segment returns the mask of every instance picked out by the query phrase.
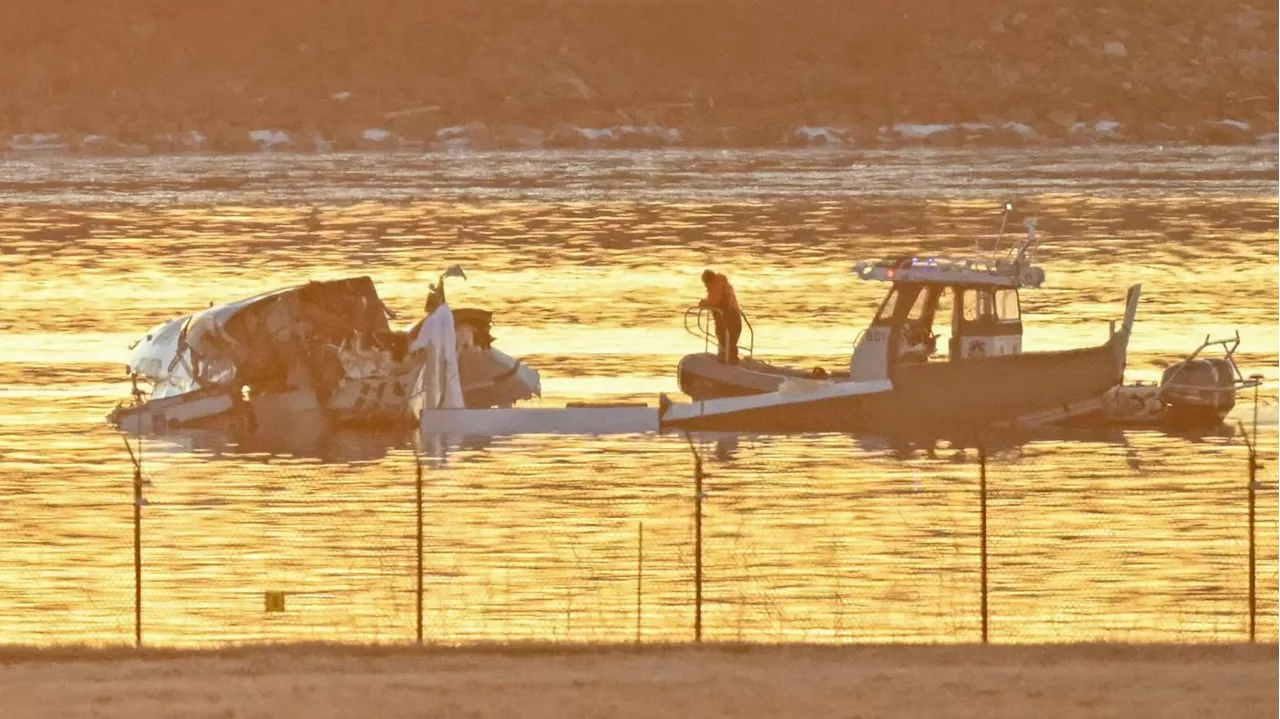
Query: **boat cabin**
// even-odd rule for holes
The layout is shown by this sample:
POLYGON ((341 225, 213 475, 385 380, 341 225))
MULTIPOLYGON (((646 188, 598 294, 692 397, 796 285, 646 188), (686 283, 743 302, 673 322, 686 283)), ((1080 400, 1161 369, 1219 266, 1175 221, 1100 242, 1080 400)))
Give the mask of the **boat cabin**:
POLYGON ((896 366, 934 361, 956 361, 1022 353, 1022 329, 1019 288, 1038 288, 1044 280, 1044 272, 1027 261, 1023 249, 1014 258, 993 261, 911 257, 858 263, 853 270, 861 280, 891 282, 891 287, 869 327, 858 337, 850 363, 850 378, 855 381, 891 380, 896 366))

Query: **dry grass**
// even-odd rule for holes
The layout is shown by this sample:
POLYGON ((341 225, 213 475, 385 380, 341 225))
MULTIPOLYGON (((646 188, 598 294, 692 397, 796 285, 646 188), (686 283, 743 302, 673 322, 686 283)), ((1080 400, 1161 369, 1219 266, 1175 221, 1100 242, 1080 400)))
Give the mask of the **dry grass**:
POLYGON ((886 718, 891 717, 1277 717, 1277 646, 1261 646, 821 647, 575 647, 534 645, 463 648, 340 647, 319 645, 194 651, 60 650, 8 649, 0 653, 0 712, 6 717, 315 717, 701 717, 730 716, 886 718))

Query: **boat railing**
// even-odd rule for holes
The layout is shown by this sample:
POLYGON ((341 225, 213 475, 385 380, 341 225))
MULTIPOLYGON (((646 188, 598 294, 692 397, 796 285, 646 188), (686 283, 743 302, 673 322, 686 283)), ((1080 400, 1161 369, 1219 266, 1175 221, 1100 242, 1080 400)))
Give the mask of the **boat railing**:
POLYGON ((1211 347, 1221 347, 1224 353, 1223 359, 1231 369, 1233 373, 1233 385, 1236 390, 1251 388, 1262 384, 1260 378, 1253 377, 1245 378, 1235 359, 1235 353, 1241 341, 1239 331, 1236 330, 1233 337, 1214 340, 1211 335, 1206 335, 1204 342, 1185 359, 1176 364, 1176 368, 1172 374, 1163 381, 1160 389, 1161 393, 1178 386, 1177 380, 1205 350, 1211 347))
MULTIPOLYGON (((704 341, 704 352, 709 352, 710 347, 713 343, 719 348, 719 341, 714 330, 713 322, 721 313, 720 309, 698 306, 692 306, 686 310, 684 318, 684 327, 688 333, 704 341)), ((754 330, 745 312, 739 311, 743 324, 743 333, 739 339, 738 348, 740 355, 748 358, 752 357, 754 346, 754 330), (746 338, 745 346, 741 341, 746 338)))

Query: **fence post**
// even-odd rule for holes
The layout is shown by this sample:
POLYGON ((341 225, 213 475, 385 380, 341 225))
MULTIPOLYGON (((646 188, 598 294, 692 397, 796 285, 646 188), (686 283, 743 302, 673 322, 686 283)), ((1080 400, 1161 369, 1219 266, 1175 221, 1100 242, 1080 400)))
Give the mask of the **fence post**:
POLYGON ((703 473, 702 461, 690 435, 686 431, 686 438, 689 444, 694 460, 695 498, 695 512, 694 516, 695 530, 695 624, 694 631, 696 644, 702 641, 702 598, 703 590, 702 523, 703 473))
POLYGON ((1249 643, 1256 643, 1256 534, 1255 530, 1256 518, 1256 472, 1258 465, 1254 448, 1251 444, 1249 451, 1248 521, 1248 561, 1249 583, 1248 587, 1249 617, 1249 643))
POLYGON ((642 638, 642 621, 643 619, 642 606, 643 570, 644 556, 644 546, 643 523, 642 521, 638 523, 638 532, 637 537, 638 541, 637 562, 636 595, 636 643, 640 645, 642 638))
POLYGON ((143 502, 142 487, 142 442, 140 432, 138 438, 138 449, 136 456, 127 437, 123 438, 133 466, 133 509, 134 595, 135 647, 142 647, 142 565, 141 542, 141 511, 143 502))
POLYGON ((423 642, 423 606, 424 588, 423 584, 424 566, 423 480, 422 464, 415 437, 414 445, 416 525, 416 643, 420 646, 423 642))
POLYGON ((1253 412, 1252 421, 1252 440, 1246 439, 1249 463, 1248 482, 1248 526, 1249 616, 1249 643, 1256 643, 1256 491, 1258 487, 1256 474, 1260 466, 1257 457, 1257 439, 1259 399, 1259 388, 1263 377, 1259 373, 1250 377, 1254 382, 1253 412))
POLYGON ((988 574, 988 562, 987 471, 987 457, 984 443, 980 441, 978 445, 978 450, 980 466, 980 571, 981 593, 981 636, 983 644, 987 644, 989 636, 988 574))

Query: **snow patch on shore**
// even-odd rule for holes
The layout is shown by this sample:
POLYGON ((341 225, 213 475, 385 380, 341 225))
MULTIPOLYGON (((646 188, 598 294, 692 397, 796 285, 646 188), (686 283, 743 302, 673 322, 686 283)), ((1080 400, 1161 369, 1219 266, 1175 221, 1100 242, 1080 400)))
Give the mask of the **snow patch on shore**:
POLYGON ((269 150, 289 147, 292 143, 292 138, 288 133, 280 130, 270 129, 264 129, 262 130, 253 130, 249 133, 251 141, 258 145, 260 149, 269 150))
POLYGON ((18 152, 56 152, 65 151, 70 148, 70 144, 59 133, 25 133, 13 135, 6 144, 9 149, 18 152))
POLYGON ((850 137, 849 130, 827 126, 816 126, 804 125, 796 128, 791 135, 791 139, 805 145, 816 146, 844 146, 854 144, 850 137))
POLYGON ((680 142, 682 138, 682 133, 680 129, 649 124, 641 126, 633 125, 626 125, 598 128, 588 128, 578 127, 574 129, 590 143, 601 144, 614 144, 640 138, 652 140, 668 144, 674 144, 680 142))

